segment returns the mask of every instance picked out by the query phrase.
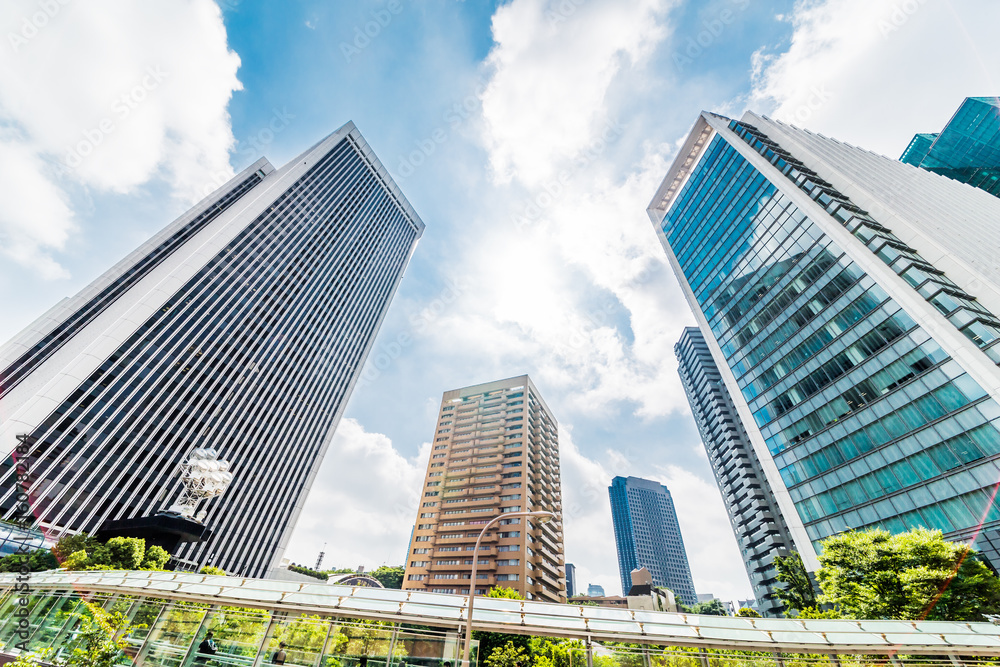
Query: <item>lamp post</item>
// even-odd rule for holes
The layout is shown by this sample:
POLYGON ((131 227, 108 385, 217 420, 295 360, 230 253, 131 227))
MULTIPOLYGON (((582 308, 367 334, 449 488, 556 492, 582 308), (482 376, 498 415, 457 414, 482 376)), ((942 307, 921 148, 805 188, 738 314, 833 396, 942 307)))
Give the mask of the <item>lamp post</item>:
POLYGON ((469 667, 469 661, 471 644, 472 616, 475 594, 480 542, 488 529, 498 520, 516 517, 536 517, 540 523, 545 523, 558 517, 552 512, 546 511, 532 511, 526 512, 503 513, 495 517, 483 527, 479 535, 475 546, 471 579, 465 631, 462 667, 469 667))

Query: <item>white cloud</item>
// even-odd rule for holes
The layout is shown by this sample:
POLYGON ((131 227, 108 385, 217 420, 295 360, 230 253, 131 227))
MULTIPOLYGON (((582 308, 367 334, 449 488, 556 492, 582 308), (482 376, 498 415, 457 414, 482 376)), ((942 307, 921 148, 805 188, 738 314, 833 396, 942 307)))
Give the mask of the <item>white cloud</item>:
POLYGON ((669 4, 667 0, 516 0, 499 8, 493 18, 494 47, 487 61, 492 71, 490 81, 482 97, 482 109, 487 128, 485 140, 495 178, 504 183, 514 177, 533 186, 552 175, 559 162, 577 156, 608 121, 604 98, 613 79, 623 68, 644 60, 665 34, 665 25, 658 20, 669 4))
POLYGON ((312 565, 326 542, 325 567, 343 567, 397 565, 404 563, 411 530, 414 526, 423 478, 429 457, 430 443, 424 443, 415 459, 404 458, 394 448, 389 438, 382 434, 368 432, 354 419, 343 419, 340 424, 320 469, 285 555, 295 562, 312 565))
POLYGON ((949 2, 937 0, 830 0, 799 4, 789 19, 795 27, 790 47, 780 54, 759 54, 755 64, 756 78, 750 107, 770 113, 777 118, 895 158, 900 155, 915 132, 939 131, 965 96, 996 95, 1000 87, 1000 49, 996 48, 995 27, 1000 20, 1000 4, 986 0, 971 0, 963 4, 961 16, 949 2))
POLYGON ((128 2, 124 0, 81 2, 14 0, 0 5, 0 32, 6 39, 0 50, 0 125, 10 128, 0 138, 6 168, 22 173, 17 186, 6 181, 0 186, 6 209, 0 220, 0 240, 7 255, 41 270, 45 277, 65 276, 52 255, 66 248, 76 228, 66 192, 80 185, 94 190, 127 193, 155 179, 164 178, 176 196, 192 202, 205 195, 207 186, 232 173, 228 152, 234 144, 227 107, 233 91, 242 88, 236 77, 240 57, 228 49, 226 32, 218 6, 210 0, 128 2))

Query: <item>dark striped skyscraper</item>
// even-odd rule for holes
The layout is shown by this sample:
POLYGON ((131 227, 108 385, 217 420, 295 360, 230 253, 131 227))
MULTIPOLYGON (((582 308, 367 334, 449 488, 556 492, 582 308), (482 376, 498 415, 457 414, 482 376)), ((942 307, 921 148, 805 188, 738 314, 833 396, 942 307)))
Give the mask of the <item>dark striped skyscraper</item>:
POLYGON ((631 585, 631 571, 644 567, 650 572, 654 585, 670 589, 679 600, 688 605, 694 605, 698 601, 682 536, 671 494, 667 488, 658 482, 635 477, 618 476, 613 479, 609 491, 623 594, 627 596, 631 585))
POLYGON ((198 564, 210 562, 230 572, 260 577, 278 562, 367 354, 424 225, 351 122, 277 171, 263 158, 195 206, 74 297, 61 302, 0 350, 0 450, 8 455, 0 468, 0 509, 7 518, 14 512, 14 492, 19 487, 29 492, 36 525, 56 536, 68 531, 96 531, 105 521, 138 517, 168 508, 182 490, 175 474, 182 459, 196 447, 216 449, 232 466, 235 481, 225 495, 203 504, 213 536, 209 542, 184 546, 177 555, 198 564), (12 453, 18 440, 28 443, 28 481, 15 485, 12 453))
POLYGON ((786 608, 774 592, 778 584, 775 557, 788 555, 794 548, 778 503, 772 494, 761 466, 701 331, 695 327, 687 327, 675 347, 680 377, 727 511, 756 599, 758 610, 765 616, 780 617, 786 608))

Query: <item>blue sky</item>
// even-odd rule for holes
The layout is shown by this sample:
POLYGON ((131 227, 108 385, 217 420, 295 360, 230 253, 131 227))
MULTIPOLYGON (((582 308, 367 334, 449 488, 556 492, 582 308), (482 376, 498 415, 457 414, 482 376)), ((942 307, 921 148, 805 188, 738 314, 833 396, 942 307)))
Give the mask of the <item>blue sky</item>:
POLYGON ((897 158, 914 132, 939 130, 965 95, 997 95, 1000 51, 993 34, 1000 8, 983 0, 815 0, 804 2, 641 0, 390 0, 350 1, 156 0, 142 3, 17 0, 0 9, 0 194, 0 336, 8 338, 64 296, 74 293, 224 179, 263 154, 277 167, 350 119, 354 121, 428 224, 290 545, 289 557, 311 563, 325 543, 329 566, 397 564, 403 562, 440 395, 444 390, 528 372, 556 413, 561 430, 567 559, 578 567, 581 583, 602 583, 610 594, 619 589, 606 486, 617 473, 659 479, 674 492, 697 589, 729 599, 749 596, 750 588, 676 374, 672 346, 692 321, 644 209, 700 109, 737 115, 748 107, 897 158))

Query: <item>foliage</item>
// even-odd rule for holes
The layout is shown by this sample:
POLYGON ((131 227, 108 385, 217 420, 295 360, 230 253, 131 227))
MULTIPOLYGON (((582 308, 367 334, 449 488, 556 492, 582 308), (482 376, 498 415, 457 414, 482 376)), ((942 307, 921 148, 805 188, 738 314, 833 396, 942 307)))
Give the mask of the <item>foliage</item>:
POLYGON ((321 572, 308 567, 292 563, 288 565, 288 570, 302 574, 324 581, 328 579, 327 575, 321 572))
POLYGON ((39 572, 58 568, 59 564, 56 558, 49 549, 39 549, 25 554, 13 554, 0 558, 0 572, 20 572, 24 567, 30 572, 39 572))
POLYGON ((808 607, 800 610, 799 609, 798 618, 805 619, 837 619, 844 618, 842 614, 836 609, 827 609, 821 610, 816 607, 808 607))
POLYGON ((529 641, 529 653, 533 661, 534 667, 573 667, 573 652, 580 652, 585 650, 584 643, 578 640, 558 639, 543 637, 532 637, 529 641))
POLYGON ((716 598, 711 600, 697 603, 691 608, 691 613, 705 615, 724 616, 728 616, 728 611, 721 601, 716 598))
POLYGON ((67 559, 70 555, 78 551, 85 550, 91 550, 95 547, 101 544, 99 540, 90 536, 86 532, 72 535, 66 535, 60 538, 52 549, 53 554, 58 560, 61 563, 67 559))
POLYGON ((527 664, 528 658, 528 651, 522 646, 515 646, 511 640, 502 646, 497 647, 491 651, 485 660, 486 667, 523 667, 527 664))
POLYGON ((940 532, 921 528, 894 535, 885 530, 849 531, 824 540, 817 577, 823 590, 820 602, 836 605, 847 618, 876 619, 914 619, 971 621, 982 620, 985 614, 1000 613, 1000 581, 978 558, 970 546, 944 540, 940 532))
POLYGON ((774 562, 777 572, 777 579, 781 582, 787 584, 785 588, 775 588, 775 594, 789 610, 801 610, 817 606, 816 593, 811 580, 798 551, 793 551, 788 557, 776 556, 774 562))
POLYGON ((323 570, 322 573, 327 575, 340 574, 348 574, 356 572, 356 570, 349 568, 335 568, 333 569, 323 570))
POLYGON ((736 617, 740 617, 761 618, 762 616, 759 612, 754 609, 747 607, 741 607, 735 614, 736 617))
POLYGON ((601 606, 596 602, 589 600, 575 598, 571 598, 567 600, 567 604, 572 604, 582 606, 601 606))
POLYGON ((210 565, 204 565, 199 571, 200 574, 210 575, 227 576, 227 573, 222 569, 218 567, 210 565))
POLYGON ((405 568, 404 566, 380 566, 370 573, 371 576, 379 581, 385 588, 394 589, 401 589, 402 585, 405 568))
POLYGON ((515 589, 499 586, 495 586, 487 592, 486 597, 495 598, 503 598, 521 600, 526 599, 518 593, 515 589))
MULTIPOLYGON (((94 604, 83 602, 87 613, 76 613, 80 623, 73 650, 63 659, 53 661, 44 657, 43 660, 59 667, 114 667, 129 644, 127 638, 130 632, 146 626, 131 623, 125 615, 119 611, 111 613, 94 604)), ((26 664, 33 664, 32 660, 25 658, 26 664)))
POLYGON ((164 570, 166 564, 170 558, 170 554, 164 549, 157 545, 152 545, 146 548, 144 557, 143 557, 140 568, 142 570, 164 570))
POLYGON ((147 549, 145 540, 141 538, 115 537, 103 544, 98 540, 84 536, 70 536, 75 539, 62 538, 52 550, 62 563, 62 568, 68 570, 153 570, 162 571, 170 555, 163 548, 153 545, 147 549), (67 549, 82 544, 88 546, 66 554, 67 549))

